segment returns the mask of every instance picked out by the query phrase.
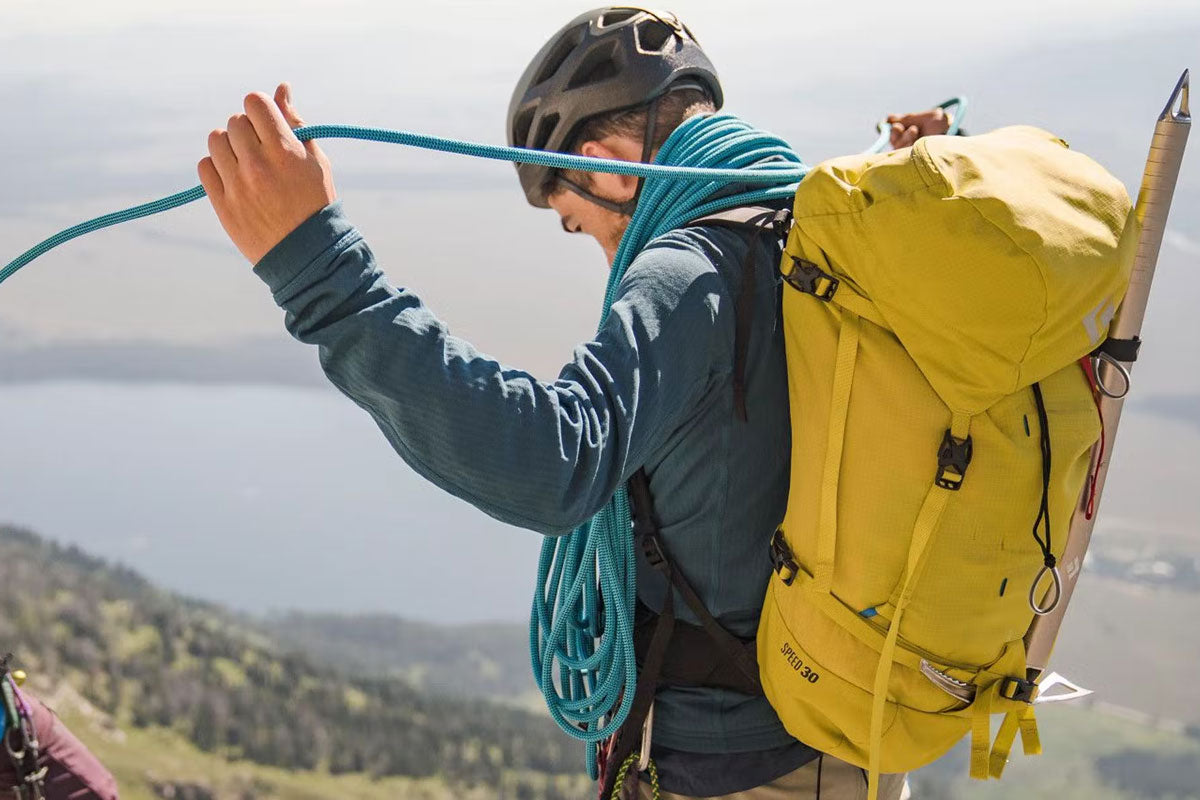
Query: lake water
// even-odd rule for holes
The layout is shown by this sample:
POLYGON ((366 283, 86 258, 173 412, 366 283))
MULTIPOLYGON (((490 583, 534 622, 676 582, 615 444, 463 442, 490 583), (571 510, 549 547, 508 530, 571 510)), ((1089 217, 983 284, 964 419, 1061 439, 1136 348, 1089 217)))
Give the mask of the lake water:
MULTIPOLYGON (((68 382, 0 386, 0 522, 14 522, 136 569, 167 588, 249 610, 296 609, 387 612, 440 622, 526 618, 541 536, 498 523, 420 479, 394 453, 368 416, 331 388, 304 389, 261 386, 68 382)), ((1097 528, 1097 542, 1199 554, 1200 494, 1199 426, 1134 409, 1125 417, 1097 528)))
POLYGON ((367 415, 334 391, 267 387, 68 383, 10 386, 0 389, 0 521, 27 525, 46 537, 77 544, 88 552, 131 566, 167 588, 249 610, 292 608, 353 611, 380 610, 435 621, 526 618, 541 536, 498 523, 418 478, 393 452, 367 415))

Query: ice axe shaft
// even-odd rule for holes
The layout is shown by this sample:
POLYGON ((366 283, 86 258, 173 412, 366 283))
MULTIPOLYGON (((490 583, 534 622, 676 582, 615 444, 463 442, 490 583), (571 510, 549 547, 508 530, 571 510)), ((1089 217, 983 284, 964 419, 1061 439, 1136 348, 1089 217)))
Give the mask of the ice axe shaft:
MULTIPOLYGON (((1131 339, 1140 335, 1151 285, 1190 127, 1189 100, 1189 72, 1185 69, 1156 124, 1134 213, 1138 224, 1138 243, 1128 289, 1111 325, 1108 336, 1114 339, 1131 339)), ((1095 503, 1090 520, 1082 507, 1077 507, 1071 522, 1064 554, 1060 560, 1062 576, 1062 597, 1053 612, 1036 618, 1025 638, 1028 668, 1037 675, 1045 670, 1066 610, 1082 568, 1084 556, 1090 541, 1113 450, 1124 399, 1120 397, 1102 396, 1100 409, 1105 425, 1104 457, 1095 469, 1095 503)), ((1106 364, 1100 367, 1102 379, 1107 372, 1110 381, 1116 369, 1106 364)), ((1127 374, 1132 368, 1132 362, 1122 362, 1127 374)))

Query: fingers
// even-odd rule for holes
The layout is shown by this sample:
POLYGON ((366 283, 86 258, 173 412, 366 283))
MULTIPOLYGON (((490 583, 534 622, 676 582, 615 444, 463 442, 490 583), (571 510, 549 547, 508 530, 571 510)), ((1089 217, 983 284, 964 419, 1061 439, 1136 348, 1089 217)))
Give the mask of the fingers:
POLYGON ((886 117, 886 121, 890 126, 889 137, 892 148, 897 149, 912 145, 918 138, 928 135, 939 135, 947 132, 952 119, 943 108, 939 107, 920 112, 907 114, 891 114, 886 117))
POLYGON ((228 137, 236 158, 241 162, 253 157, 260 145, 260 141, 251 122, 245 114, 237 114, 230 117, 227 123, 228 137))
MULTIPOLYGON (((303 127, 305 123, 292 104, 290 85, 285 82, 278 85, 274 95, 275 104, 286 121, 291 128, 303 127)), ((310 139, 303 142, 307 152, 323 160, 324 156, 316 142, 310 139)))
POLYGON ((302 119, 296 111, 292 103, 290 85, 286 83, 280 83, 275 92, 274 99, 277 106, 290 127, 294 128, 303 126, 305 124, 302 119))
POLYGON ((910 146, 922 135, 920 125, 923 115, 919 114, 910 114, 908 115, 888 115, 887 120, 890 124, 889 139, 892 149, 899 149, 910 146))
POLYGON ((228 138, 226 131, 219 129, 211 131, 208 138, 208 144, 210 159, 219 175, 223 184, 232 180, 237 171, 237 159, 228 138))
POLYGON ((244 100, 245 111, 259 140, 267 144, 283 143, 290 139, 295 139, 291 129, 277 105, 263 93, 255 92, 246 96, 244 100))
POLYGON ((201 184, 209 198, 216 202, 224 195, 224 186, 211 157, 205 157, 198 163, 197 168, 201 184))

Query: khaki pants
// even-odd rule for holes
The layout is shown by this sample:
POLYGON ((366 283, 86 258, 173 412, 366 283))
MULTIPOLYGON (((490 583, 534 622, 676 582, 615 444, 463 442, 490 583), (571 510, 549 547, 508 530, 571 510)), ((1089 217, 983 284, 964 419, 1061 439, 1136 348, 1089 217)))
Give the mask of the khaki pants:
MULTIPOLYGON (((864 770, 829 756, 820 756, 799 769, 765 785, 745 791, 712 798, 708 800, 818 800, 866 800, 867 786, 864 770)), ((910 796, 905 773, 881 775, 879 800, 907 800, 910 796)), ((639 800, 652 800, 650 783, 639 781, 639 800)), ((662 791, 659 800, 695 800, 688 797, 662 791)))

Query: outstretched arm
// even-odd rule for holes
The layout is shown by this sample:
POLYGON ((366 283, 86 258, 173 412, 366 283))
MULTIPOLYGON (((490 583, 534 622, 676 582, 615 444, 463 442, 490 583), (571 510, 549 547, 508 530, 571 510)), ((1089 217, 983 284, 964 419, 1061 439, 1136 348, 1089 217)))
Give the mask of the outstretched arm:
POLYGON ((724 366, 733 331, 722 281, 705 254, 676 244, 651 246, 631 265, 607 321, 594 340, 579 346, 555 382, 542 382, 527 373, 505 367, 454 336, 411 290, 393 288, 379 269, 370 250, 333 201, 332 180, 324 155, 299 143, 286 125, 287 97, 278 95, 274 104, 261 94, 247 97, 245 122, 232 117, 228 133, 216 132, 210 137, 211 161, 200 168, 222 224, 286 312, 286 326, 298 340, 319 346, 321 362, 331 382, 372 415, 397 452, 420 474, 499 519, 548 534, 564 533, 592 516, 690 414, 724 366))

